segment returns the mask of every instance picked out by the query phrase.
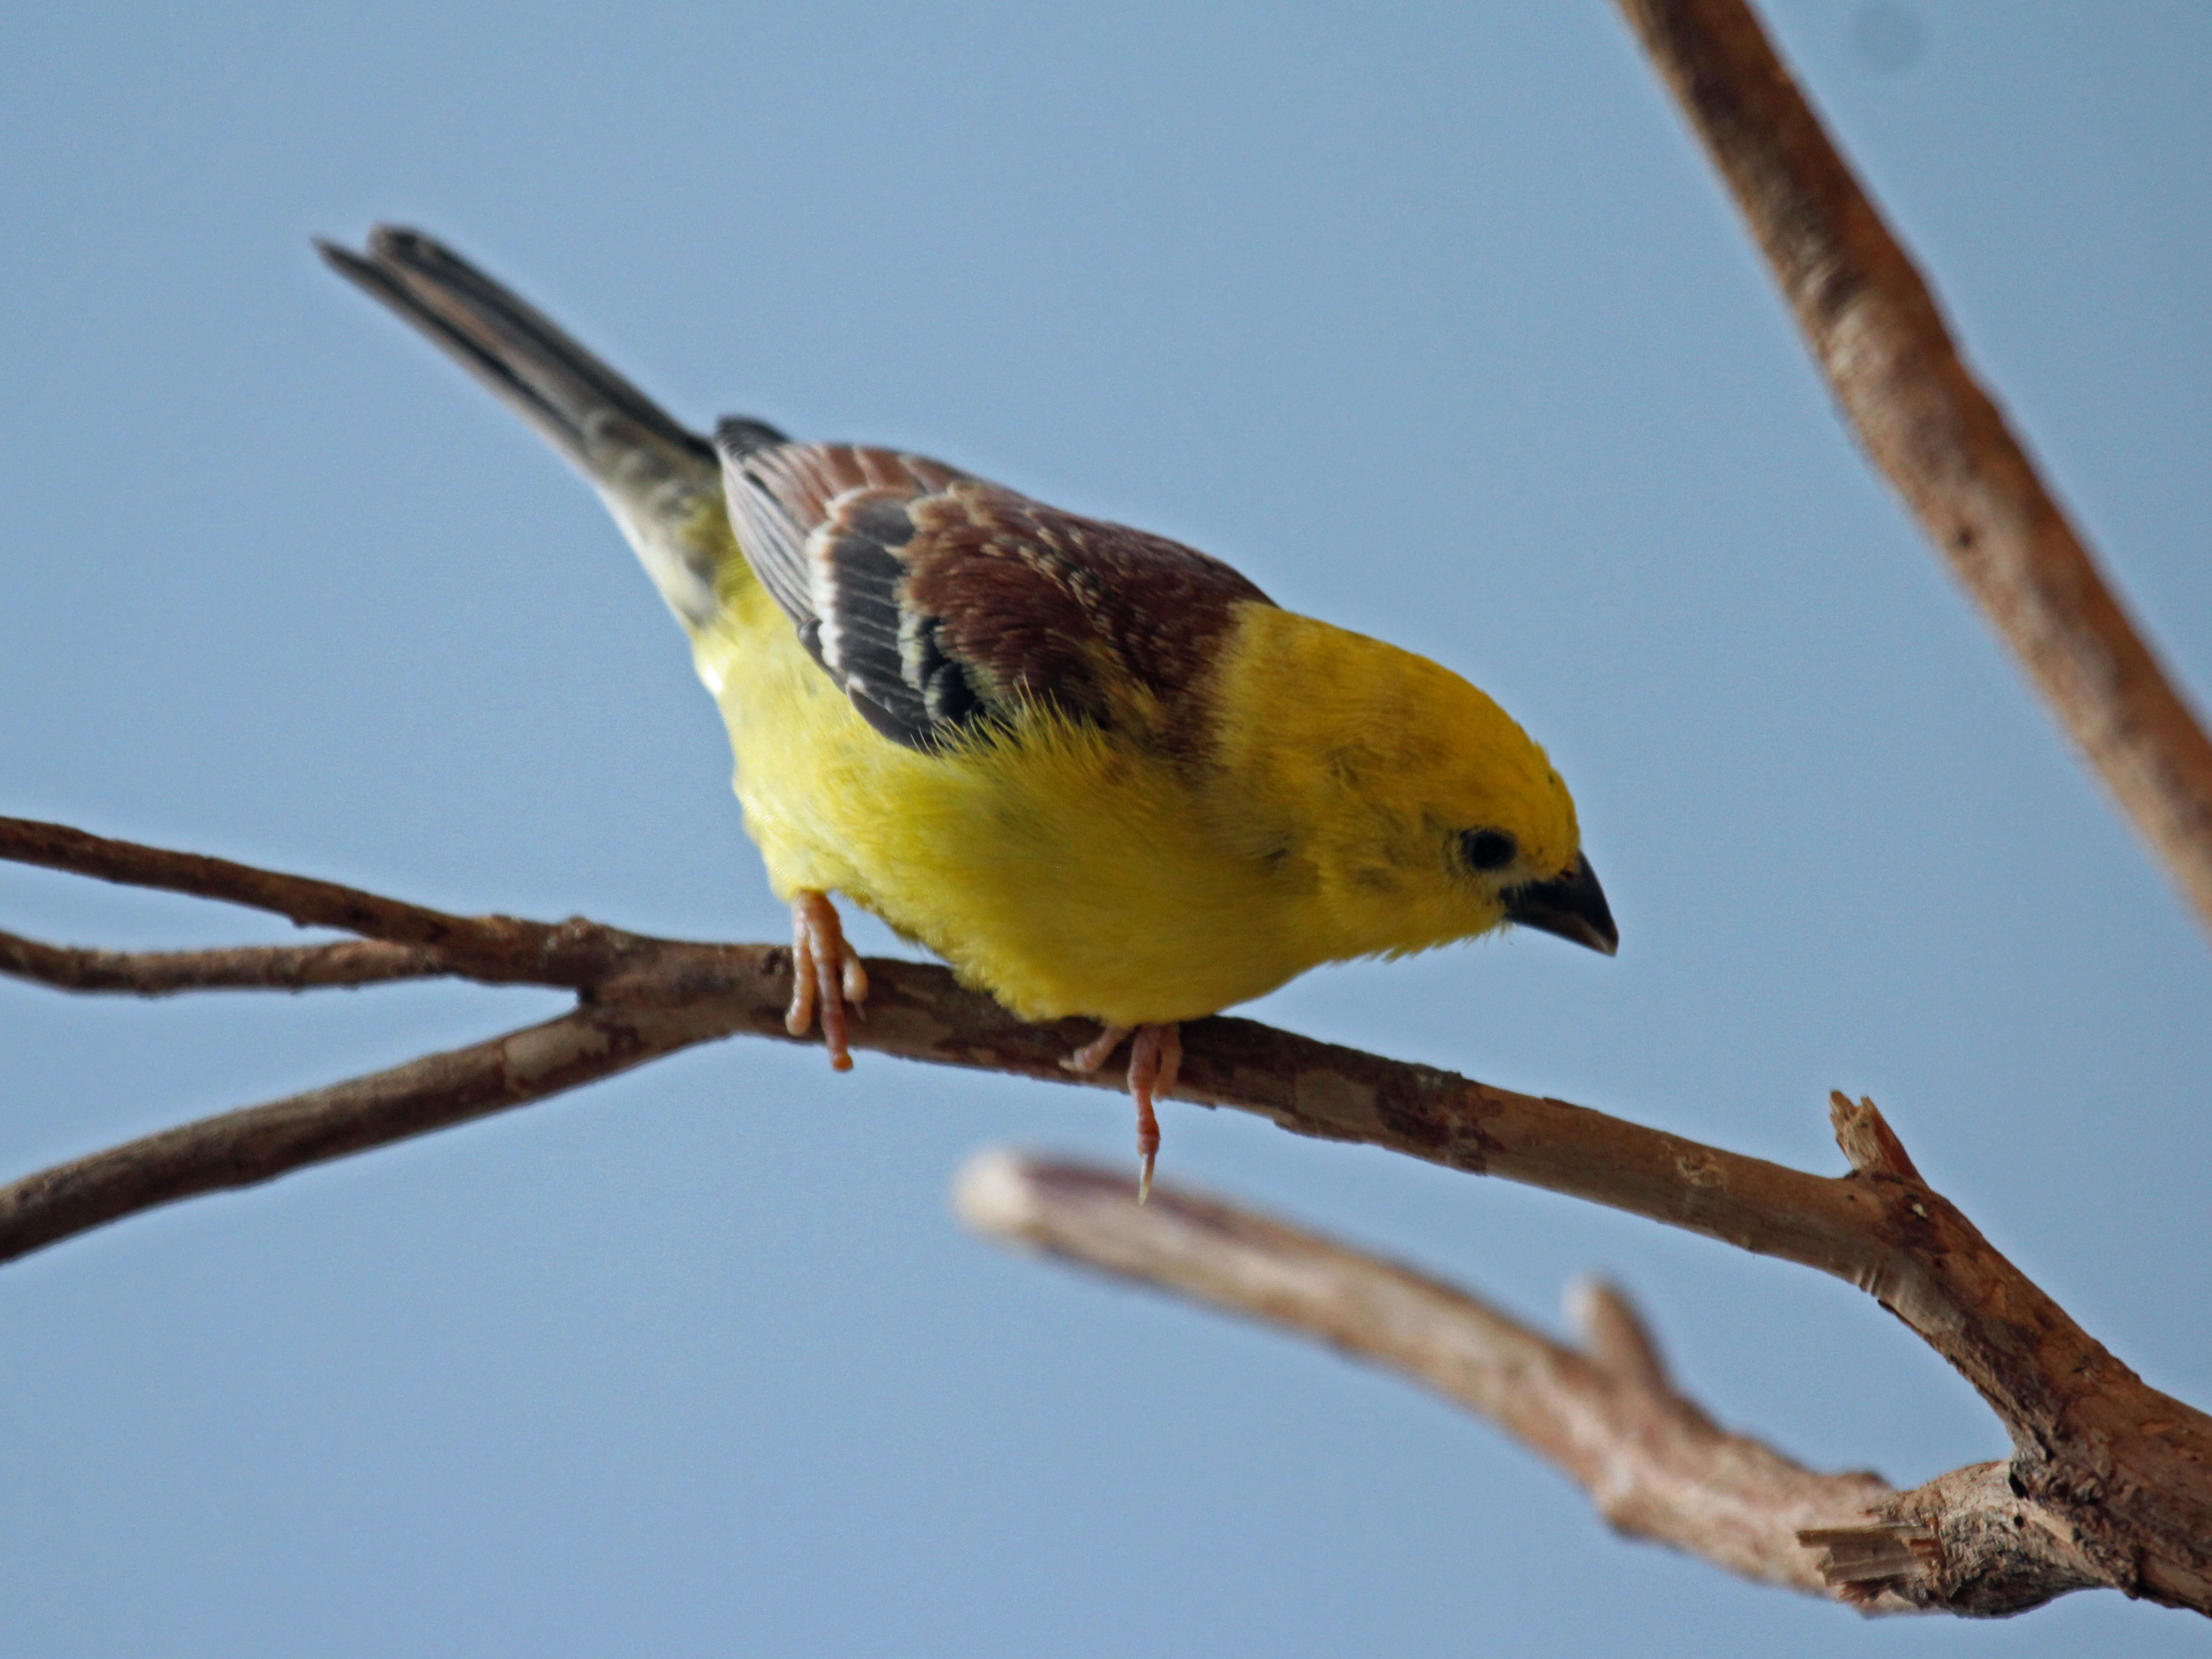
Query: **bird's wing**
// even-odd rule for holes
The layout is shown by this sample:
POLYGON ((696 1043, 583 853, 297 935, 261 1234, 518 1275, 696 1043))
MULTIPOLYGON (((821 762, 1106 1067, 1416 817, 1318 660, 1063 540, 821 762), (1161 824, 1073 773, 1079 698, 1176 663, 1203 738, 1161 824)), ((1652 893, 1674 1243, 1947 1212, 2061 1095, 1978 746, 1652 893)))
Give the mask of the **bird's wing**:
POLYGON ((933 749, 1010 717, 1025 705, 1047 705, 1068 717, 1178 750, 1195 740, 1192 689, 1203 674, 1238 602, 1269 603, 1263 592, 1228 565, 1164 538, 1063 512, 916 455, 850 445, 791 444, 750 422, 725 422, 717 434, 732 523, 749 564, 791 619, 809 651, 878 732, 911 748, 933 749))

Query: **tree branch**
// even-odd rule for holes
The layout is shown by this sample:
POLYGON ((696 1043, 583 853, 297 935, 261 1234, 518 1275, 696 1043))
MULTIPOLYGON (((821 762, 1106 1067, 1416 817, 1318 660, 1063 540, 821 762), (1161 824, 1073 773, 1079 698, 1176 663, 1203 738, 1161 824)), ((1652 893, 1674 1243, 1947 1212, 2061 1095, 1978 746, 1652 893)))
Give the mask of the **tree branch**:
MULTIPOLYGON (((1408 1376, 1495 1424, 1573 1479, 1614 1528, 1699 1555, 1745 1578, 1826 1594, 1814 1556, 1796 1536, 1801 1528, 1860 1522, 1893 1491, 1874 1474, 1818 1475, 1759 1443, 1723 1431, 1668 1384, 1646 1338, 1626 1364, 1595 1340, 1581 1352, 1553 1341, 1455 1287, 1248 1211, 1163 1184, 1139 1207, 1120 1173, 988 1151, 969 1162, 955 1183, 955 1207, 977 1231, 1176 1292, 1209 1306, 1251 1316, 1408 1376)), ((1615 1291, 1589 1291, 1594 1318, 1615 1327, 1635 1317, 1615 1291)))
POLYGON ((2212 741, 2125 611, 1995 403, 1962 360, 1932 292, 1838 152, 1744 0, 1616 0, 1741 208, 1849 422, 2014 655, 2050 709, 2207 925, 2212 927, 2212 741))
POLYGON ((585 1006, 549 1023, 266 1104, 207 1118, 53 1167, 0 1188, 0 1261, 9 1260, 112 1221, 204 1193, 254 1185, 303 1168, 455 1125, 565 1091, 696 1042, 728 1034, 711 1009, 684 1007, 647 1011, 585 1006))
POLYGON ((0 972, 60 989, 159 996, 202 989, 277 989, 295 991, 320 987, 350 987, 447 975, 451 971, 434 953, 375 940, 349 940, 316 945, 232 948, 177 951, 119 951, 50 945, 0 931, 0 972))
POLYGON ((586 924, 584 930, 496 916, 465 918, 319 879, 272 872, 227 860, 96 836, 65 825, 0 816, 0 858, 116 883, 218 900, 283 915, 301 926, 319 926, 436 952, 449 973, 493 982, 527 982, 573 989, 605 975, 614 965, 629 936, 586 924))
POLYGON ((956 1181, 954 1203, 963 1218, 981 1233, 1264 1321, 1418 1380, 1512 1436, 1579 1485, 1613 1528, 1697 1555, 1742 1577, 1828 1597, 1869 1611, 2014 1611, 2102 1581, 2081 1555, 2028 1516, 2031 1507, 1994 1482, 2006 1525, 1987 1525, 1993 1466, 1984 1464, 1905 1494, 1870 1473, 1814 1474, 1759 1440, 1726 1431, 1674 1388, 1641 1320, 1619 1290, 1589 1283, 1572 1288, 1569 1306, 1584 1336, 1580 1350, 1553 1340, 1459 1288, 1223 1201, 1161 1186, 1144 1207, 1131 1201, 1127 1180, 1105 1170, 993 1150, 972 1159, 956 1181), (1981 1587, 2002 1585, 2002 1603, 1981 1587))
MULTIPOLYGON (((2071 1539, 2105 1584, 2212 1613, 2212 1418, 2142 1384, 1990 1246, 1955 1208, 1924 1184, 1872 1103, 1837 1101, 1837 1129, 1855 1167, 1845 1177, 1820 1177, 1661 1133, 1586 1109, 1320 1042, 1245 1020, 1219 1017, 1186 1024, 1180 1097, 1253 1112, 1297 1133, 1368 1144, 1601 1203, 1835 1274, 1876 1296, 1969 1380, 2008 1425, 2016 1452, 2002 1477, 2051 1536, 2071 1539)), ((449 915, 333 888, 369 924, 435 940, 417 945, 468 977, 574 987, 585 1005, 562 1022, 263 1108, 187 1126, 0 1189, 0 1259, 186 1194, 238 1185, 556 1092, 688 1044, 739 1032, 783 1037, 791 954, 781 947, 694 944, 645 938, 580 920, 561 925, 449 915)), ((1092 1029, 1082 1021, 1027 1026, 933 965, 871 960, 868 1018, 851 1033, 856 1048, 1063 1083, 1118 1088, 1115 1079, 1069 1073, 1060 1061, 1092 1029)), ((209 870, 218 894, 309 895, 327 884, 69 833, 29 836, 43 863, 185 890, 193 868, 209 870)), ((1966 1594, 1939 1572, 1929 1579, 1947 1597, 1966 1594)), ((9 821, 0 821, 0 857, 10 856, 9 821)))

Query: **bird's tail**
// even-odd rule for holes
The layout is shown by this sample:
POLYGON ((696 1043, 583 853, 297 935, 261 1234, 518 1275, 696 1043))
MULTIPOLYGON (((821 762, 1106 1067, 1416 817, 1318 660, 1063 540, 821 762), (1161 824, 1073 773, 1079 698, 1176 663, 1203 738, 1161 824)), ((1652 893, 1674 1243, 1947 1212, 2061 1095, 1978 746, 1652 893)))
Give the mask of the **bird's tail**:
POLYGON ((316 245, 327 263, 436 343, 533 428, 598 489, 668 604, 688 625, 702 627, 716 612, 716 574, 737 552, 727 523, 715 450, 706 439, 686 429, 537 309, 429 237, 401 228, 378 227, 361 254, 323 240, 316 245))

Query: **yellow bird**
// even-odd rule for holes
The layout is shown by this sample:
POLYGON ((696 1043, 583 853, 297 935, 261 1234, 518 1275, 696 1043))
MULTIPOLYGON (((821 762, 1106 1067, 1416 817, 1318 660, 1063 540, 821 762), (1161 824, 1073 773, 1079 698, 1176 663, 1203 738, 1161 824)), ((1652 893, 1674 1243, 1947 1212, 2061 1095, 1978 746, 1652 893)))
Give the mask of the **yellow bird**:
POLYGON ((1618 933, 1580 840, 1573 800, 1541 750, 1481 690, 1426 659, 1279 608, 1230 566, 1158 536, 1064 512, 921 456, 854 444, 796 443, 758 420, 726 419, 711 442, 685 429, 532 307, 425 235, 381 227, 362 254, 319 243, 325 258, 467 367, 593 484, 691 640, 696 669, 727 723, 744 821, 793 920, 793 1034, 819 1025, 836 1067, 848 1069, 847 1006, 864 1002, 867 981, 829 896, 845 895, 1027 1020, 1087 1016, 1105 1029, 1068 1064, 1096 1070, 1133 1035, 1128 1072, 1146 1189, 1158 1140, 1153 1101, 1174 1087, 1181 1023, 1259 996, 1322 963, 1420 951, 1518 922, 1612 955, 1618 933))

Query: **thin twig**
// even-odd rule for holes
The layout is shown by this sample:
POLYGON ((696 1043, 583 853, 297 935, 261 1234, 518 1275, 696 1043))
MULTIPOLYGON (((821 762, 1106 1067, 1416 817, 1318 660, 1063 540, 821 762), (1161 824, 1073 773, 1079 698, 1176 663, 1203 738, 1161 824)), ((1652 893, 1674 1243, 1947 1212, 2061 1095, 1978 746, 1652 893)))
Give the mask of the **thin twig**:
POLYGON ((351 987, 448 975, 451 970, 435 953, 377 940, 347 940, 313 945, 237 947, 175 951, 122 951, 51 945, 0 931, 0 973, 71 991, 128 994, 150 997, 207 989, 273 989, 295 991, 316 988, 351 987))
POLYGON ((2124 608, 2002 414, 1963 361, 1930 289, 1863 190, 1743 0, 1617 0, 1744 214, 1849 422, 2014 654, 2052 712, 2207 925, 2212 927, 2212 740, 2124 608))
POLYGON ((497 916, 465 918, 324 880, 273 872, 224 860, 105 838, 58 823, 0 817, 0 858, 125 884, 216 899, 285 916, 300 925, 324 927, 439 953, 451 972, 496 982, 527 982, 574 988, 609 973, 626 937, 611 929, 580 929, 497 916))

